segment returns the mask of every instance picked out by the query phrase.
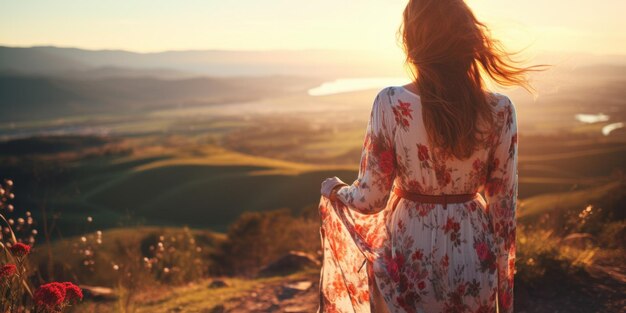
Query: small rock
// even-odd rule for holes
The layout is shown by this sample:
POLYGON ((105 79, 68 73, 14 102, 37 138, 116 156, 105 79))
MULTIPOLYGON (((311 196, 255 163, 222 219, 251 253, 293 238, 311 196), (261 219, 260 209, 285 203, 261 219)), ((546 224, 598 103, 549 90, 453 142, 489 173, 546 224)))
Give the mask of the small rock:
POLYGON ((593 235, 586 233, 572 233, 561 240, 561 243, 575 248, 581 249, 585 249, 591 246, 595 246, 595 238, 593 235))
POLYGON ((312 285, 312 282, 308 281, 298 281, 300 282, 296 282, 288 284, 284 287, 286 287, 294 289, 301 291, 305 291, 309 289, 312 285))
POLYGON ((284 308, 284 312, 287 313, 305 313, 309 311, 308 308, 300 306, 291 306, 284 308))
POLYGON ((82 289, 85 300, 86 299, 90 299, 94 301, 113 301, 117 300, 118 296, 114 292, 112 288, 96 286, 82 285, 78 286, 82 289))
POLYGON ((215 279, 209 284, 209 288, 220 288, 227 287, 230 285, 223 280, 219 279, 215 279))
POLYGON ((261 269, 258 274, 259 277, 263 277, 281 275, 285 275, 302 270, 309 267, 320 267, 320 262, 313 256, 304 252, 296 251, 290 251, 290 252, 282 256, 276 260, 270 263, 261 269))
POLYGON ((208 310, 207 313, 221 313, 225 312, 225 306, 223 304, 219 304, 208 310))
POLYGON ((182 306, 178 306, 176 307, 175 307, 169 310, 169 312, 177 313, 179 312, 183 312, 184 308, 182 306))
POLYGON ((277 296, 280 301, 292 298, 297 294, 304 291, 308 290, 312 285, 312 283, 308 281, 300 281, 302 282, 298 282, 289 284, 283 286, 281 291, 277 296))
POLYGON ((280 307, 278 304, 272 303, 267 309, 266 311, 269 312, 273 312, 277 311, 280 307))

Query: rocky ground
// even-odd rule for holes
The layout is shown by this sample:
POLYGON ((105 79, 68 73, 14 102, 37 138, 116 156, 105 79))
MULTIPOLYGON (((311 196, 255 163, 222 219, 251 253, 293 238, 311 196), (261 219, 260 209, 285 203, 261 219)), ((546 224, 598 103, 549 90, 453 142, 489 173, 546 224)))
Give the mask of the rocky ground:
POLYGON ((237 313, 260 312, 274 313, 275 312, 296 313, 301 312, 303 313, 316 312, 318 303, 319 274, 310 272, 300 276, 288 277, 284 280, 267 283, 254 288, 241 297, 230 299, 208 311, 209 312, 228 312, 237 313))
MULTIPOLYGON (((530 288, 519 283, 516 289, 516 312, 523 313, 557 313, 561 312, 584 313, 596 312, 601 313, 615 312, 620 313, 626 312, 626 278, 623 268, 606 266, 594 266, 585 273, 569 278, 567 286, 559 283, 548 284, 543 288, 530 288)), ((208 312, 273 312, 316 312, 317 306, 319 282, 317 273, 310 273, 304 276, 291 278, 262 285, 257 287, 244 296, 230 300, 208 312), (301 290, 292 289, 293 284, 300 284, 304 287, 309 287, 301 290)))
POLYGON ((515 293, 515 312, 522 313, 605 313, 613 312, 618 313, 626 313, 626 268, 620 267, 595 265, 582 272, 570 277, 557 278, 539 286, 530 287, 517 282, 515 293))
MULTIPOLYGON (((210 279, 184 286, 167 289, 152 290, 152 295, 137 298, 136 312, 189 312, 212 313, 247 313, 251 312, 266 313, 295 313, 299 312, 316 313, 318 304, 319 276, 319 269, 308 269, 290 275, 248 279, 227 278, 223 277, 210 279)), ((623 266, 595 265, 572 277, 549 277, 545 283, 532 287, 516 282, 515 313, 557 313, 561 312, 592 313, 626 312, 626 272, 623 266)), ((105 312, 118 311, 109 304, 90 305, 86 303, 80 307, 79 312, 105 312)))

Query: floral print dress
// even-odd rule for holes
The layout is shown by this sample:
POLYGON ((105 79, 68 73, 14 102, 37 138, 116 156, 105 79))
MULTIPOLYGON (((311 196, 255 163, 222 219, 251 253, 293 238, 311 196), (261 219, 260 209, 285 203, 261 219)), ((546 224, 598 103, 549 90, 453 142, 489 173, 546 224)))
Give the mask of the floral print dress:
POLYGON ((515 268, 515 216, 517 192, 517 132, 516 111, 509 98, 499 93, 489 93, 490 102, 497 113, 495 130, 467 160, 459 160, 429 145, 423 121, 419 96, 400 86, 391 86, 380 91, 374 101, 364 141, 358 178, 350 185, 341 187, 337 194, 338 201, 332 201, 322 195, 319 206, 321 222, 320 233, 323 250, 323 264, 320 276, 320 300, 318 312, 400 312, 414 313, 513 312, 513 279, 515 268), (391 191, 395 187, 423 194, 463 194, 480 192, 485 193, 471 201, 447 204, 419 203, 402 197, 393 208, 397 195, 391 191))

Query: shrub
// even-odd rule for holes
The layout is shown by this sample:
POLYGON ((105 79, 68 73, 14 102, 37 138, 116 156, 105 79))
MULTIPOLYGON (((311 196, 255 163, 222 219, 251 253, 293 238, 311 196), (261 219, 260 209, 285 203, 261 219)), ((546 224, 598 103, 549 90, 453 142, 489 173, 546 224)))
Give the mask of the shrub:
POLYGON ((516 254, 516 279, 528 286, 537 286, 549 283, 561 284, 574 274, 581 274, 588 262, 595 252, 595 249, 576 249, 561 245, 558 237, 554 236, 552 231, 546 230, 528 228, 518 224, 517 233, 516 254))
POLYGON ((217 268, 222 274, 252 276, 263 266, 291 250, 303 251, 314 254, 320 250, 319 225, 319 220, 303 216, 293 216, 289 209, 278 209, 278 210, 259 212, 245 212, 234 222, 230 226, 227 233, 227 238, 220 246, 217 252, 213 255, 217 268))

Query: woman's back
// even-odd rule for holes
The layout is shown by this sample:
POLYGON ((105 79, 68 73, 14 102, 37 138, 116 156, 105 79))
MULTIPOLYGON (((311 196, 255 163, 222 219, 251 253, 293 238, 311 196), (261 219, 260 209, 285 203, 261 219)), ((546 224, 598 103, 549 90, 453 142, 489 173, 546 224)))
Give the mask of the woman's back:
MULTIPOLYGON (((489 159, 499 134, 489 134, 483 142, 468 159, 461 160, 437 147, 430 144, 422 116, 422 105, 419 96, 403 86, 385 88, 381 93, 390 95, 381 101, 395 101, 395 103, 389 103, 396 125, 394 138, 396 157, 399 169, 396 175, 397 184, 424 194, 458 194, 473 193, 480 190, 487 180, 489 159)), ((490 101, 496 112, 503 112, 498 115, 499 119, 494 130, 502 130, 506 123, 505 114, 510 116, 513 106, 507 96, 492 92, 490 101)))
MULTIPOLYGON (((342 187, 336 194, 341 203, 332 204, 323 198, 319 207, 323 222, 332 224, 341 221, 347 228, 329 227, 322 236, 326 252, 334 254, 336 265, 324 264, 324 271, 333 271, 332 267, 338 267, 341 274, 327 279, 343 281, 347 289, 347 296, 366 278, 369 294, 380 293, 385 300, 371 301, 372 311, 382 311, 381 306, 392 312, 494 312, 497 295, 501 312, 512 310, 512 296, 515 247, 515 202, 517 186, 517 132, 514 106, 506 96, 492 93, 488 98, 497 114, 495 133, 486 135, 486 140, 468 159, 460 160, 429 144, 423 121, 420 97, 402 86, 384 88, 375 99, 365 139, 358 178, 352 185, 342 187), (425 195, 474 194, 485 186, 486 203, 482 197, 472 197, 462 201, 442 204, 416 201, 395 191, 425 195), (364 257, 369 260, 366 276, 355 268, 364 261, 364 257), (350 249, 356 243, 356 249, 350 249)), ((359 302, 364 298, 351 296, 349 306, 371 305, 359 302)))

